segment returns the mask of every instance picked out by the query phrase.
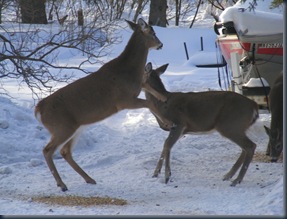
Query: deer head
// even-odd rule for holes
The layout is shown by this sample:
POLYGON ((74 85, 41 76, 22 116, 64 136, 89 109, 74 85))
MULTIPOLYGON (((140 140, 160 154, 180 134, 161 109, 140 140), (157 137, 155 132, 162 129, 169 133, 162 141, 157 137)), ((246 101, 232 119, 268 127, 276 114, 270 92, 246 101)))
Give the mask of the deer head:
POLYGON ((142 33, 148 37, 146 40, 155 44, 148 47, 151 49, 160 49, 164 46, 163 45, 157 37, 152 26, 148 25, 142 18, 139 18, 138 21, 138 23, 136 24, 128 20, 125 21, 129 24, 129 25, 132 30, 135 31, 139 28, 141 29, 142 33))

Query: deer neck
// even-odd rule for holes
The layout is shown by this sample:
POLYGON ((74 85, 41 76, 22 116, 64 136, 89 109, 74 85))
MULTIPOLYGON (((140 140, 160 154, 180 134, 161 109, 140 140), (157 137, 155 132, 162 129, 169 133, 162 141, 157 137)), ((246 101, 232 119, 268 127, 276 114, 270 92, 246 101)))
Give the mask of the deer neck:
MULTIPOLYGON (((148 100, 149 100, 154 103, 161 102, 163 101, 160 100, 152 94, 146 91, 145 90, 145 95, 147 99, 148 100)), ((159 90, 156 91, 162 95, 162 96, 166 97, 167 101, 171 95, 170 91, 169 93, 164 87, 163 89, 159 90)))
POLYGON ((146 45, 144 38, 142 34, 142 33, 135 31, 129 41, 124 50, 120 55, 118 58, 119 60, 123 60, 123 62, 128 63, 128 68, 133 70, 139 73, 142 75, 144 71, 143 70, 146 62, 149 49, 146 45))

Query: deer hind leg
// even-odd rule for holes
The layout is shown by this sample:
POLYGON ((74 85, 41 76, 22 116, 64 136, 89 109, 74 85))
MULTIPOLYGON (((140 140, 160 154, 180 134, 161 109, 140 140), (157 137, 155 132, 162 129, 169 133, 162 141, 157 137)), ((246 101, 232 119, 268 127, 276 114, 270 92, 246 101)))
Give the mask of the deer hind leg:
POLYGON ((250 140, 247 136, 244 136, 244 139, 242 140, 242 144, 241 146, 246 153, 245 158, 243 162, 243 164, 241 168, 238 176, 231 184, 231 186, 234 186, 242 181, 252 160, 256 148, 256 144, 250 140))
POLYGON ((236 162, 228 173, 224 176, 223 180, 231 179, 240 167, 241 165, 241 168, 237 178, 236 179, 232 181, 231 186, 235 186, 240 183, 243 179, 245 175, 250 163, 252 160, 256 146, 256 144, 251 141, 245 134, 246 133, 241 134, 241 135, 237 133, 237 134, 231 136, 223 135, 237 144, 242 148, 242 150, 241 154, 236 162))
POLYGON ((60 152, 63 157, 68 163, 77 173, 83 177, 86 182, 92 184, 96 184, 96 181, 93 179, 87 174, 81 168, 74 160, 72 156, 72 149, 75 144, 77 139, 80 134, 80 132, 77 132, 74 137, 67 142, 63 147, 60 152))
POLYGON ((175 126, 171 128, 169 135, 164 144, 164 146, 159 160, 155 169, 153 177, 157 177, 161 170, 164 159, 165 161, 165 183, 168 183, 171 173, 170 162, 170 153, 171 149, 173 146, 182 135, 183 131, 184 131, 184 127, 179 125, 180 126, 175 125, 175 126))
POLYGON ((48 144, 47 144, 43 150, 43 154, 45 158, 47 164, 50 170, 56 181, 58 187, 59 187, 63 190, 61 191, 66 191, 67 189, 67 187, 62 180, 59 174, 53 161, 53 157, 52 157, 57 148, 61 146, 62 145, 64 141, 61 142, 54 138, 52 138, 48 144))
POLYGON ((53 161, 53 157, 52 157, 57 148, 61 148, 61 146, 65 145, 73 136, 76 133, 74 132, 78 129, 69 128, 71 129, 66 129, 62 127, 57 130, 66 130, 64 131, 54 131, 51 138, 50 142, 44 147, 43 152, 46 162, 50 170, 56 181, 58 186, 63 190, 61 191, 66 191, 67 187, 62 180, 59 174, 53 161))
POLYGON ((224 175, 223 180, 223 181, 231 179, 238 170, 242 164, 245 158, 246 154, 246 153, 243 149, 239 157, 236 162, 227 174, 224 175))

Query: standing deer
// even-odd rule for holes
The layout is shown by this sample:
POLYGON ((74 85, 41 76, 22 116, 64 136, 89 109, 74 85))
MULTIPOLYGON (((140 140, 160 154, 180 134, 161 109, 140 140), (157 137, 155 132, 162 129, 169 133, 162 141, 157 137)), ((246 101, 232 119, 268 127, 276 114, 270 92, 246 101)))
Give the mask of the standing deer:
POLYGON ((40 101, 35 108, 35 116, 45 127, 51 133, 51 138, 49 142, 42 151, 48 166, 56 181, 58 186, 65 192, 67 187, 62 180, 55 166, 52 156, 57 148, 61 148, 60 152, 63 157, 76 172, 83 177, 87 183, 96 184, 96 181, 86 174, 74 160, 71 151, 76 140, 85 126, 102 120, 124 109, 134 109, 152 106, 149 102, 143 99, 139 99, 138 96, 141 91, 145 65, 149 49, 160 49, 163 45, 156 35, 152 27, 147 24, 144 20, 140 18, 137 24, 130 21, 127 21, 133 33, 124 50, 118 57, 110 61, 104 65, 97 71, 66 86, 40 101))
POLYGON ((157 111, 152 111, 156 117, 161 128, 169 132, 169 136, 165 141, 161 155, 154 172, 153 177, 157 177, 161 170, 164 159, 165 161, 165 182, 168 182, 171 174, 170 163, 170 150, 180 137, 188 133, 198 133, 207 132, 212 130, 216 130, 223 136, 229 139, 240 146, 242 150, 241 154, 238 159, 228 173, 224 176, 223 180, 227 180, 231 179, 240 167, 242 165, 241 169, 238 176, 230 185, 234 186, 242 181, 244 176, 253 157, 256 146, 245 134, 246 130, 255 122, 258 117, 258 105, 253 101, 235 92, 225 91, 189 92, 190 93, 173 92, 168 92, 165 88, 159 76, 166 71, 168 64, 161 66, 153 71, 151 63, 148 63, 145 68, 143 87, 147 85, 163 95, 168 99, 164 102, 157 99, 157 98, 146 92, 146 99, 153 103, 157 111), (168 128, 162 121, 157 118, 157 115, 160 115, 170 122, 174 126, 168 128))
POLYGON ((283 72, 282 72, 275 81, 269 95, 269 102, 271 114, 271 124, 270 128, 264 126, 266 132, 269 137, 269 140, 266 152, 266 155, 270 155, 271 157, 271 162, 276 162, 281 153, 283 149, 283 72))

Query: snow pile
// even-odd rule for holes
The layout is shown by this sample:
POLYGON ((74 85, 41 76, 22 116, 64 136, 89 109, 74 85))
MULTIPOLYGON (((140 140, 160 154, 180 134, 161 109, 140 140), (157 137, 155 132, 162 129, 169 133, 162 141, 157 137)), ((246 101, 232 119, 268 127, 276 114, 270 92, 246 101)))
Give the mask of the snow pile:
POLYGON ((246 87, 262 87, 264 85, 265 87, 269 87, 269 85, 267 81, 263 78, 259 79, 261 78, 252 78, 245 84, 243 85, 246 87))
POLYGON ((276 207, 283 204, 282 200, 286 197, 286 193, 284 198, 283 196, 284 193, 283 188, 284 184, 283 179, 282 177, 281 179, 279 179, 269 193, 264 197, 262 201, 261 201, 255 206, 261 211, 258 211, 258 214, 275 215, 280 215, 282 212, 276 207))

